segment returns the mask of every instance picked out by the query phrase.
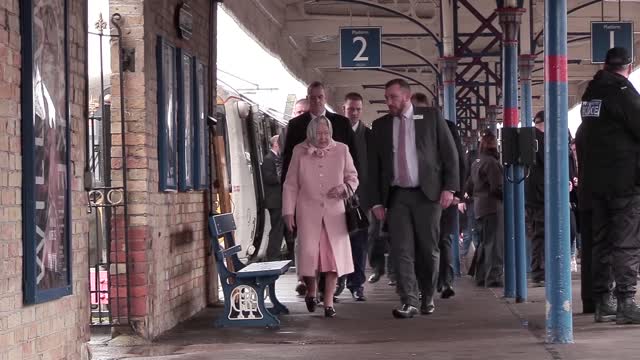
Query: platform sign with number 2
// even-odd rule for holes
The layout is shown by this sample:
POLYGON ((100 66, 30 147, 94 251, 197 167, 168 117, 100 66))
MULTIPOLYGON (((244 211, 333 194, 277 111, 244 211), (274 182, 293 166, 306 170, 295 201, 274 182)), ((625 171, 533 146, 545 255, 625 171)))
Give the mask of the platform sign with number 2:
POLYGON ((368 69, 381 67, 381 39, 382 27, 344 27, 340 29, 340 69, 368 69))

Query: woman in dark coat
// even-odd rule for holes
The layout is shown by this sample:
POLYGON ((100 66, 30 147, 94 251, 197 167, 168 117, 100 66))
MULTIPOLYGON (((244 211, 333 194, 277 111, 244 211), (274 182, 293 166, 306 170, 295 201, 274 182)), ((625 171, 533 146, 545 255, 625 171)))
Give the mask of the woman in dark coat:
POLYGON ((471 175, 467 181, 465 188, 466 192, 474 198, 474 211, 477 222, 480 240, 475 256, 475 278, 477 286, 498 287, 503 286, 503 266, 504 262, 503 251, 504 246, 503 227, 503 169, 499 161, 499 156, 497 148, 497 140, 494 134, 488 133, 481 138, 478 160, 474 161, 471 167, 471 175))

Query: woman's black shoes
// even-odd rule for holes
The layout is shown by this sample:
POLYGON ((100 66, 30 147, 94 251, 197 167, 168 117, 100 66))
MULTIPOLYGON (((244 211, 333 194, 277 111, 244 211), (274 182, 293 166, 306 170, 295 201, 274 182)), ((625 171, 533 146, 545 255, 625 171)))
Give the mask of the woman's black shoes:
POLYGON ((315 312, 317 303, 315 297, 305 297, 305 300, 306 306, 309 312, 315 312))
POLYGON ((325 307, 325 317, 330 318, 332 318, 336 316, 336 312, 334 308, 335 307, 325 307))

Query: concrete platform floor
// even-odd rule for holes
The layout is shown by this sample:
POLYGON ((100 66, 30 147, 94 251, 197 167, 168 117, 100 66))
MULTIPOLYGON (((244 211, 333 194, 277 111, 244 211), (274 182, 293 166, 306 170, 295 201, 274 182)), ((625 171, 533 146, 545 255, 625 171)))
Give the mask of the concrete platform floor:
POLYGON ((574 281, 574 318, 575 344, 563 345, 549 345, 544 343, 544 288, 529 288, 530 302, 519 305, 501 298, 502 290, 477 289, 468 277, 457 279, 455 297, 447 300, 437 299, 435 314, 406 320, 393 319, 391 309, 399 304, 394 289, 387 285, 386 279, 366 287, 367 302, 354 302, 346 290, 336 307, 338 318, 324 319, 322 310, 312 314, 306 311, 303 299, 296 296, 293 290, 296 280, 294 274, 288 274, 278 281, 280 298, 289 308, 292 314, 280 317, 282 324, 279 330, 257 329, 215 329, 211 324, 222 308, 209 308, 149 344, 124 336, 106 342, 103 338, 93 338, 91 345, 93 359, 111 360, 130 359, 188 360, 285 359, 326 360, 355 359, 514 359, 521 360, 560 359, 603 360, 640 358, 640 326, 617 326, 613 324, 594 324, 592 315, 580 315, 579 281, 574 281))

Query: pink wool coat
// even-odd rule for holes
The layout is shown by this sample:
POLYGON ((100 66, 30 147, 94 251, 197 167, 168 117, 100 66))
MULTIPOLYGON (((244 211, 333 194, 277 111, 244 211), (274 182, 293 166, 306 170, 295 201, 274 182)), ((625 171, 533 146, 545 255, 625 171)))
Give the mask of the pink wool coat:
POLYGON ((346 224, 344 203, 342 199, 328 198, 327 194, 333 187, 347 183, 355 190, 358 185, 357 172, 347 146, 342 143, 332 141, 324 150, 314 152, 314 147, 305 141, 294 147, 291 161, 283 188, 283 200, 282 211, 283 215, 295 215, 298 237, 298 244, 295 249, 298 253, 297 264, 298 275, 305 276, 315 276, 318 269, 319 247, 323 220, 325 225, 332 251, 334 255, 338 276, 354 272, 349 235, 346 224))

